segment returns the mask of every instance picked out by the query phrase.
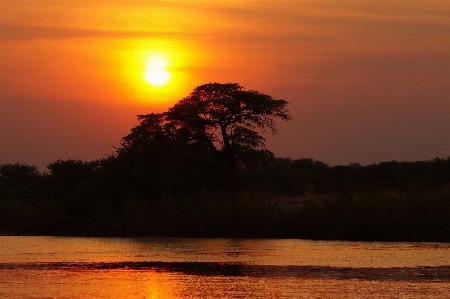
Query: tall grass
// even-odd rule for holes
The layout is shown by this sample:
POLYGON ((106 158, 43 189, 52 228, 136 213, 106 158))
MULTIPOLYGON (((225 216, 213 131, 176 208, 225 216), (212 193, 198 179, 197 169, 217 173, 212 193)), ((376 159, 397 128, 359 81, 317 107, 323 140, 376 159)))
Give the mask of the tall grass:
POLYGON ((203 192, 196 195, 181 198, 171 197, 161 197, 157 199, 137 198, 129 198, 120 203, 97 202, 83 208, 78 207, 78 212, 74 213, 72 209, 67 208, 67 203, 47 199, 32 202, 10 201, 0 201, 0 231, 5 233, 22 234, 76 235, 97 236, 165 236, 200 237, 273 237, 277 235, 277 223, 281 217, 278 211, 270 208, 266 205, 267 195, 252 193, 225 193, 203 192))
POLYGON ((291 237, 318 239, 364 240, 371 241, 427 241, 450 242, 450 192, 443 190, 423 192, 407 191, 401 193, 386 191, 374 192, 358 195, 340 195, 322 202, 311 202, 307 204, 295 215, 291 215, 290 227, 291 237))
POLYGON ((128 199, 124 204, 122 222, 125 229, 124 235, 139 235, 193 237, 242 237, 275 236, 275 222, 279 216, 276 211, 269 209, 265 202, 267 196, 259 194, 241 193, 237 194, 223 193, 203 192, 196 195, 183 198, 161 198, 151 203, 142 199, 128 199))
POLYGON ((195 195, 183 197, 163 196, 156 199, 136 197, 126 199, 119 203, 115 202, 100 201, 78 207, 76 214, 69 203, 50 199, 31 201, 6 200, 0 201, 0 233, 52 235, 112 236, 160 236, 183 237, 223 237, 256 238, 260 237, 357 240, 376 241, 427 241, 450 242, 450 185, 434 190, 412 190, 400 192, 386 191, 373 191, 360 194, 337 194, 317 200, 306 201, 300 209, 290 210, 282 206, 269 204, 275 196, 253 192, 230 193, 210 192, 201 192, 195 195))

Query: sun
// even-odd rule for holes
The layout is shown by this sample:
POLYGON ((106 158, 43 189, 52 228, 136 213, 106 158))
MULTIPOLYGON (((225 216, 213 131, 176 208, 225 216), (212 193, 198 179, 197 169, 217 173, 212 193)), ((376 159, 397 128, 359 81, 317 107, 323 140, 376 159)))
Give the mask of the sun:
POLYGON ((143 79, 149 84, 155 87, 161 87, 169 83, 171 76, 170 72, 167 69, 169 64, 167 59, 162 56, 154 56, 149 58, 145 62, 145 66, 143 74, 143 79))
POLYGON ((162 41, 154 45, 146 42, 143 43, 139 42, 128 44, 125 48, 117 50, 117 61, 121 63, 117 73, 120 77, 114 83, 119 91, 120 98, 125 98, 131 101, 146 104, 164 105, 176 102, 192 89, 191 76, 188 71, 193 60, 191 54, 193 51, 178 47, 174 48, 172 44, 167 45, 162 41), (123 82, 123 84, 115 83, 117 82, 123 82))

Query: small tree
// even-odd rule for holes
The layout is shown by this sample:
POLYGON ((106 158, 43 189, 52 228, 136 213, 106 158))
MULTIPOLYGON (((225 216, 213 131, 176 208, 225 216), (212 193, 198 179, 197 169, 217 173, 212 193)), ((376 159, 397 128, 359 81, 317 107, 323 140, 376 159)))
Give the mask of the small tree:
POLYGON ((42 176, 37 167, 35 166, 24 164, 16 163, 14 164, 0 164, 0 201, 7 199, 32 200, 40 198, 42 189, 38 188, 42 180, 42 176))
POLYGON ((36 166, 29 165, 25 164, 16 163, 14 164, 6 164, 0 165, 0 186, 2 185, 6 188, 21 188, 31 183, 35 182, 41 178, 41 176, 36 166))
POLYGON ((118 152, 125 152, 130 148, 137 148, 145 139, 147 142, 165 139, 177 139, 196 147, 207 150, 225 162, 229 170, 231 186, 236 188, 239 168, 251 165, 260 165, 273 159, 273 153, 265 148, 265 138, 261 136, 260 131, 270 130, 276 132, 274 118, 280 118, 287 121, 291 118, 286 108, 287 102, 283 100, 275 100, 270 96, 251 90, 246 90, 237 83, 209 83, 196 87, 191 94, 178 102, 165 113, 155 114, 139 115, 140 124, 132 130, 131 134, 123 138, 122 147, 118 152))

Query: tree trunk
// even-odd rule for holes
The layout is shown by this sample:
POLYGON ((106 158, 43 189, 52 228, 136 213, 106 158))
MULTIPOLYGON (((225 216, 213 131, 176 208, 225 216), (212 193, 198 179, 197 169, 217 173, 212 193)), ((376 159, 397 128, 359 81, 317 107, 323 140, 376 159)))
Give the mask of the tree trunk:
POLYGON ((230 187, 232 192, 233 192, 237 191, 238 187, 238 169, 237 164, 235 159, 230 159, 230 162, 226 164, 228 164, 230 179, 230 187))
POLYGON ((223 143, 225 150, 225 157, 226 163, 229 169, 230 179, 230 187, 233 192, 237 190, 238 186, 238 168, 236 159, 233 147, 230 141, 230 139, 226 130, 227 126, 223 125, 221 125, 221 132, 223 143))

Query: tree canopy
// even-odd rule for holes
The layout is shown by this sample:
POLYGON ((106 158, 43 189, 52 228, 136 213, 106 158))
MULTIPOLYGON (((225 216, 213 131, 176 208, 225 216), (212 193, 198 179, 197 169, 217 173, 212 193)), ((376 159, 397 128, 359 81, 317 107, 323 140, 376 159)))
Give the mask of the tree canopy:
POLYGON ((209 83, 197 87, 187 96, 163 113, 152 113, 138 116, 140 124, 132 129, 131 133, 122 140, 121 147, 118 151, 120 154, 152 142, 161 142, 171 140, 178 140, 201 150, 206 150, 225 162, 229 171, 232 188, 236 186, 239 168, 251 165, 255 166, 261 165, 274 158, 273 153, 266 149, 265 140, 261 133, 268 130, 276 133, 276 126, 275 119, 290 120, 291 116, 286 108, 288 102, 283 100, 277 100, 268 95, 252 90, 246 90, 237 83, 209 83))

